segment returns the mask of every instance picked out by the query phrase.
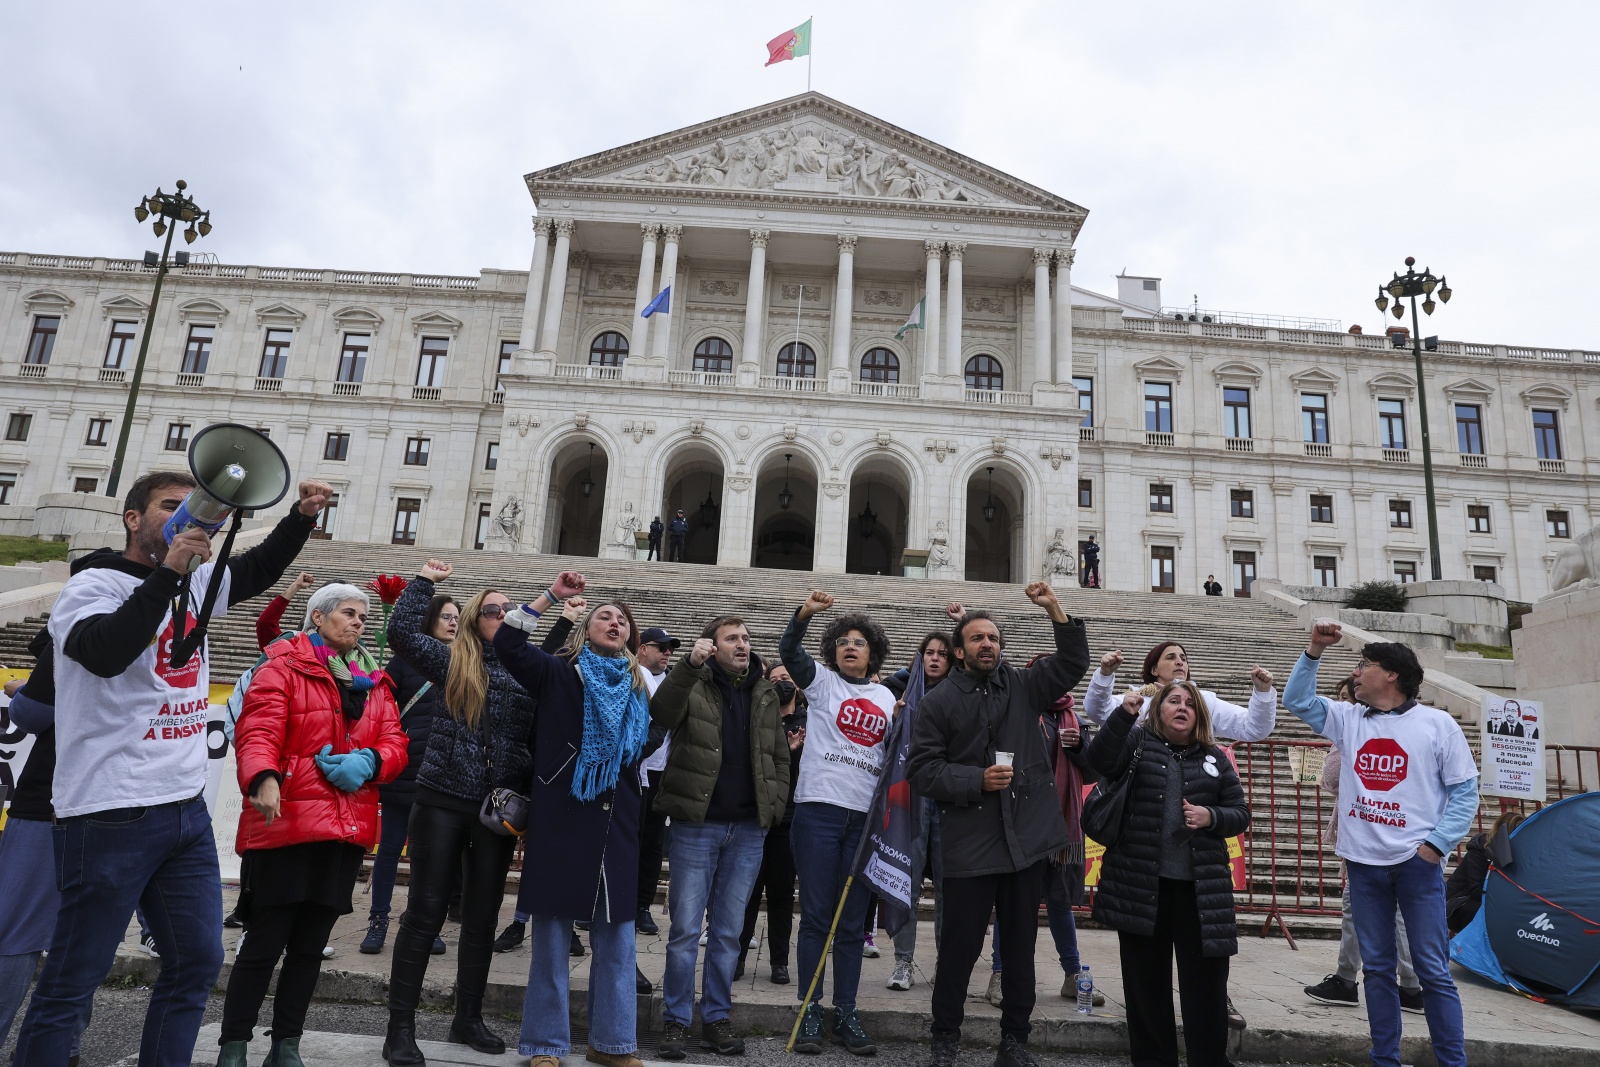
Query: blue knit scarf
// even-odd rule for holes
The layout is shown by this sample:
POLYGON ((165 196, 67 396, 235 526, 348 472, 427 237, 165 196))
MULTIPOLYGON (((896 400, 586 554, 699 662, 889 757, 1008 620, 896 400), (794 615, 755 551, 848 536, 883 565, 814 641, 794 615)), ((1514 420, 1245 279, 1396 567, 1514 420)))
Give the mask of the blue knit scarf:
POLYGON ((585 803, 614 788, 623 766, 636 762, 646 743, 649 726, 649 711, 643 691, 634 687, 634 673, 625 657, 604 657, 585 646, 578 655, 577 666, 584 683, 584 720, 581 750, 578 756, 570 795, 585 803))

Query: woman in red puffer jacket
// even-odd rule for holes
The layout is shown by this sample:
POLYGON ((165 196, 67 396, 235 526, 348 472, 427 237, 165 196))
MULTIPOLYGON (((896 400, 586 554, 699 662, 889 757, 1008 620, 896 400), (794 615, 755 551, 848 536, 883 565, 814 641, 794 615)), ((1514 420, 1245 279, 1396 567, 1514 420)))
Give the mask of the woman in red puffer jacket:
POLYGON ((408 740, 401 726, 391 681, 360 644, 370 602, 362 589, 335 583, 312 594, 305 632, 270 646, 267 661, 254 672, 235 731, 238 784, 249 801, 241 815, 235 851, 251 860, 244 868, 251 900, 246 929, 228 985, 220 1037, 219 1067, 245 1067, 248 1044, 274 968, 282 956, 267 1065, 301 1067, 298 1044, 328 938, 338 916, 352 912, 352 892, 364 855, 378 840, 378 784, 390 782, 406 768, 408 740))

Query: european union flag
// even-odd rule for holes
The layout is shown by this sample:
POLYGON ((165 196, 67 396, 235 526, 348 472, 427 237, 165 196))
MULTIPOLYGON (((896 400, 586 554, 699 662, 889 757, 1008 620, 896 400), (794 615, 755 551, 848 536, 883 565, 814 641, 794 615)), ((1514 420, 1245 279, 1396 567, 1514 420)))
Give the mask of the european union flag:
POLYGON ((641 312, 641 317, 647 318, 656 313, 670 313, 670 300, 671 286, 669 285, 660 292, 641 312))

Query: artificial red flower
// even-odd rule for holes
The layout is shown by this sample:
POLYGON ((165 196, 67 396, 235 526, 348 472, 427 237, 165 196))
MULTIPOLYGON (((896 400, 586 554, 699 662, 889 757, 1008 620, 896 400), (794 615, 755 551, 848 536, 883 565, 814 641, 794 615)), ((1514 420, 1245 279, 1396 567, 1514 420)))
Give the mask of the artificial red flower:
POLYGON ((382 604, 391 606, 397 602, 408 583, 402 576, 380 574, 367 584, 367 588, 377 594, 382 604))

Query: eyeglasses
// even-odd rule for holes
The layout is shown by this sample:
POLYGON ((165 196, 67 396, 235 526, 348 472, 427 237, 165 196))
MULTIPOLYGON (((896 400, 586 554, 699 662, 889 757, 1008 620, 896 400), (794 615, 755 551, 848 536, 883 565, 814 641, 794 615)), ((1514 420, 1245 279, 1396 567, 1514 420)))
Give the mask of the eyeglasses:
POLYGON ((836 648, 843 648, 866 649, 869 647, 869 642, 862 638, 841 637, 836 640, 835 645, 836 648))
POLYGON ((440 622, 449 623, 455 623, 459 622, 459 614, 442 614, 438 617, 440 622))
POLYGON ((1355 673, 1359 673, 1364 671, 1370 666, 1374 666, 1374 661, 1363 658, 1358 661, 1358 662, 1355 668, 1355 673))
POLYGON ((491 619, 504 617, 506 611, 506 606, 495 604, 483 604, 479 610, 480 616, 491 619))

